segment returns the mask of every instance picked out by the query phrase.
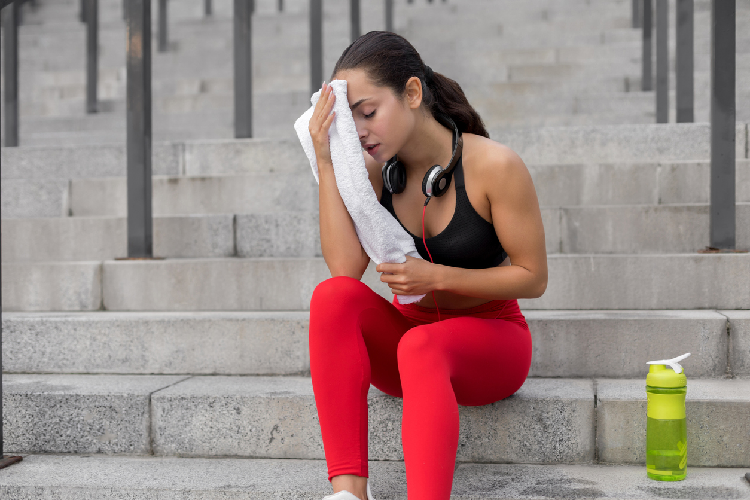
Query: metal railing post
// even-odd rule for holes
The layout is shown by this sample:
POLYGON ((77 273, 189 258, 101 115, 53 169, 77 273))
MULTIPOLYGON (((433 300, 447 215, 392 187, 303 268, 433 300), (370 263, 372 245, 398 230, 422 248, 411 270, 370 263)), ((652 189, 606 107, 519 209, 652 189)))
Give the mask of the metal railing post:
POLYGON ((676 5, 676 109, 676 122, 694 122, 694 0, 677 0, 676 5))
POLYGON ((253 0, 234 0, 234 102, 235 138, 252 138, 252 52, 251 48, 252 36, 251 28, 252 24, 252 14, 254 9, 253 0))
POLYGON ((204 16, 207 17, 211 17, 212 15, 212 0, 204 0, 204 16))
POLYGON ((16 0, 9 3, 2 11, 3 39, 4 91, 4 100, 3 104, 5 123, 5 147, 17 147, 19 143, 19 98, 18 94, 19 86, 18 59, 18 14, 20 2, 16 0))
POLYGON ((656 0, 656 123, 669 123, 669 66, 668 33, 669 22, 668 17, 668 0, 656 0))
POLYGON ((711 10, 711 161, 710 202, 710 246, 721 249, 734 249, 736 244, 736 180, 735 176, 736 130, 736 0, 712 0, 711 10))
POLYGON ((311 93, 318 91, 323 83, 323 31, 322 8, 322 0, 310 0, 310 64, 311 86, 311 93))
POLYGON ((641 90, 646 91, 653 90, 652 59, 652 7, 651 0, 643 0, 642 23, 642 67, 641 90))
POLYGON ((393 32, 393 0, 385 0, 385 31, 393 32))
POLYGON ((642 6, 643 8, 642 0, 632 0, 632 28, 636 29, 642 27, 642 6))
POLYGON ((86 97, 86 113, 97 113, 97 107, 98 67, 98 0, 84 0, 87 5, 86 9, 87 19, 86 34, 87 32, 86 45, 86 52, 87 56, 86 63, 87 78, 86 97))
POLYGON ((351 27, 350 34, 351 38, 351 42, 355 41, 361 35, 361 29, 360 0, 350 0, 350 7, 351 27))
MULTIPOLYGON (((80 0, 79 5, 80 6, 79 11, 79 18, 80 22, 85 23, 87 22, 88 16, 87 11, 88 5, 88 1, 86 0, 80 0)), ((122 0, 125 1, 127 0, 122 0)))
POLYGON ((277 5, 277 9, 279 13, 283 12, 283 0, 278 0, 277 5))
POLYGON ((128 257, 153 257, 152 182, 152 131, 151 56, 151 0, 127 0, 128 5, 127 34, 127 103, 126 107, 127 135, 127 223, 128 257))
POLYGON ((168 49, 168 11, 167 0, 158 0, 158 52, 166 52, 168 49))

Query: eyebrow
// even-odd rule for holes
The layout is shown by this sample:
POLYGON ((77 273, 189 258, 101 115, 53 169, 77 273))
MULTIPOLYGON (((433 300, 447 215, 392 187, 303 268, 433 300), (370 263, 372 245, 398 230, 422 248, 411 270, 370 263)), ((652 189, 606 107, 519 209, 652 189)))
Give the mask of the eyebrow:
POLYGON ((369 99, 371 99, 371 97, 367 97, 369 98, 365 98, 361 99, 358 101, 351 107, 351 111, 354 111, 360 104, 369 99))

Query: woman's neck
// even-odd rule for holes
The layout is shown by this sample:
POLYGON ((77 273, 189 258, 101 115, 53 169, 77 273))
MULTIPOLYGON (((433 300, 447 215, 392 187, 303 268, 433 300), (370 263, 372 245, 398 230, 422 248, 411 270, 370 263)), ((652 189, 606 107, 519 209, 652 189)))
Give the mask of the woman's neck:
POLYGON ((421 179, 432 166, 437 164, 445 168, 451 159, 453 148, 453 131, 445 127, 432 117, 427 117, 419 121, 406 144, 398 153, 398 159, 405 166, 408 178, 413 176, 421 179))

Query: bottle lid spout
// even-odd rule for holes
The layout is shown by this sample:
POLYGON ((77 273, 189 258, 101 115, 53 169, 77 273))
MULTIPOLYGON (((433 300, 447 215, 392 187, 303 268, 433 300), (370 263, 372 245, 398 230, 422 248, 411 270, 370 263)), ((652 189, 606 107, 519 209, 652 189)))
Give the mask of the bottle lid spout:
POLYGON ((652 365, 669 365, 673 369, 676 374, 682 373, 683 369, 681 365, 678 362, 690 356, 690 352, 682 355, 668 360, 648 361, 647 364, 652 365))

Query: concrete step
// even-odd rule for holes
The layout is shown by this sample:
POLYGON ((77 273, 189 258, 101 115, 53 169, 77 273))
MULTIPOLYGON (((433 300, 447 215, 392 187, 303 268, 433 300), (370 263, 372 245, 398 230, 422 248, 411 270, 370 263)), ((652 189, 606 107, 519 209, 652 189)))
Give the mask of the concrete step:
MULTIPOLYGON (((541 208, 547 254, 582 254, 623 253, 627 254, 692 253, 709 245, 709 204, 685 205, 629 205, 546 207, 541 208)), ((154 219, 154 251, 157 256, 171 258, 249 257, 322 257, 317 209, 266 212, 256 206, 257 212, 241 214, 156 215, 154 219)), ((2 218, 2 262, 24 262, 110 260, 127 255, 126 234, 127 221, 123 213, 119 216, 53 217, 43 218, 2 218)), ((737 203, 736 208, 736 246, 741 249, 750 249, 750 203, 737 203)), ((179 207, 200 207, 184 211, 221 211, 221 207, 205 206, 200 200, 225 199, 222 195, 209 196, 205 194, 189 196, 186 202, 174 202, 179 207)))
MULTIPOLYGON (((308 330, 309 313, 305 311, 268 312, 200 312, 175 313, 97 312, 85 313, 3 313, 3 368, 6 373, 62 373, 241 375, 309 375, 308 330)), ((533 353, 529 377, 641 377, 649 360, 671 358, 674 345, 694 354, 684 365, 689 378, 732 376, 750 377, 750 311, 703 310, 665 311, 524 311, 532 335, 533 353)))
MULTIPOLYGON (((70 453, 147 454, 188 457, 215 456, 230 457, 323 459, 324 454, 310 377, 284 376, 169 376, 10 374, 4 376, 4 389, 6 448, 13 453, 70 453)), ((492 404, 478 407, 458 407, 462 423, 457 454, 457 461, 524 463, 592 463, 597 455, 606 463, 641 463, 645 461, 646 395, 644 379, 557 379, 529 377, 514 395, 492 404)), ((686 400, 688 435, 688 466, 749 466, 750 436, 742 432, 750 423, 750 379, 690 379, 686 400)), ((402 460, 401 429, 402 400, 371 387, 368 394, 369 418, 369 458, 379 460, 402 460)))
MULTIPOLYGON (((2 264, 2 307, 4 311, 87 311, 103 309, 115 311, 179 311, 202 310, 246 311, 307 309, 314 287, 331 275, 322 258, 224 258, 212 259, 172 259, 148 261, 20 262, 2 264)), ((548 257, 549 281, 545 295, 535 299, 518 299, 522 309, 693 309, 697 308, 746 309, 750 303, 750 286, 745 278, 750 272, 750 253, 730 254, 674 254, 628 255, 624 254, 552 255, 548 257)), ((376 292, 390 300, 392 293, 370 262, 362 280, 376 292)))
MULTIPOLYGON (((28 499, 43 495, 61 500, 79 499, 82 495, 103 500, 126 497, 133 500, 156 500, 184 498, 201 498, 207 500, 260 500, 285 497, 319 499, 332 493, 324 460, 144 457, 25 455, 23 461, 5 470, 0 479, 0 493, 9 498, 28 499)), ((750 491, 741 471, 735 468, 689 468, 687 480, 679 482, 657 482, 647 479, 644 465, 546 465, 484 464, 459 462, 454 473, 451 498, 455 500, 486 498, 509 500, 566 495, 570 498, 599 497, 619 500, 687 497, 697 490, 705 498, 742 500, 750 498, 750 491)), ((404 463, 372 460, 368 465, 372 495, 379 500, 406 500, 407 484, 404 463)))
MULTIPOLYGON (((71 261, 104 260, 127 256, 127 219, 123 217, 63 217, 57 218, 23 219, 2 219, 2 262, 17 261, 71 261)), ((235 255, 235 216, 231 214, 215 215, 179 216, 157 216, 153 220, 154 251, 156 255, 173 258, 230 257, 235 255)))
MULTIPOLYGON (((706 123, 679 124, 624 125, 493 129, 489 131, 493 139, 510 147, 529 165, 556 165, 571 164, 706 161, 710 160, 710 125, 706 123)), ((154 175, 188 175, 241 174, 255 172, 282 171, 302 172, 310 168, 299 142, 295 138, 288 140, 254 139, 212 140, 154 144, 153 171, 154 175)), ((31 179, 104 177, 125 175, 125 145, 64 146, 4 148, 0 151, 3 166, 2 179, 31 179)), ((738 123, 736 134, 736 160, 747 159, 747 123, 738 123)))
MULTIPOLYGON (((152 180, 152 209, 155 215, 242 213, 272 213, 278 211, 309 211, 318 209, 318 190, 314 176, 275 172, 261 174, 210 176, 188 176, 170 177, 154 176, 152 180)), ((102 178, 98 179, 75 179, 71 181, 70 200, 71 214, 75 216, 87 216, 98 215, 123 217, 127 215, 127 187, 125 178, 102 178)))

